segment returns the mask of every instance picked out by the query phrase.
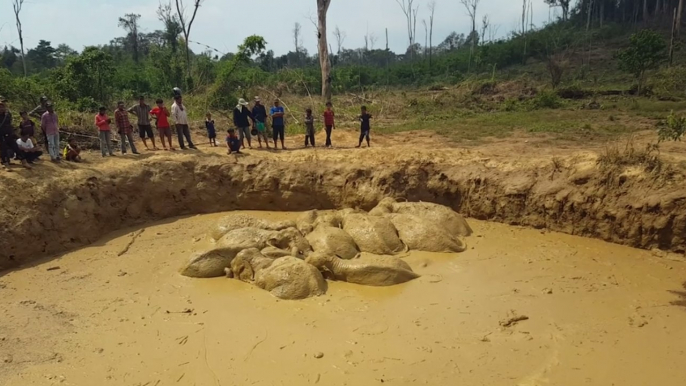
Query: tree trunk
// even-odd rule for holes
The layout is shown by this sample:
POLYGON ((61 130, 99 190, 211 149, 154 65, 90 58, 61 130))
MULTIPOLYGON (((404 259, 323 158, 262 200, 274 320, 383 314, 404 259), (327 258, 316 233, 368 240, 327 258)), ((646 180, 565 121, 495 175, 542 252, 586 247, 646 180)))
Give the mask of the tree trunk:
POLYGON ((23 37, 22 24, 19 16, 23 5, 23 0, 14 0, 13 7, 16 20, 16 25, 18 33, 20 44, 22 63, 23 67, 24 77, 27 77, 27 68, 25 56, 25 53, 23 37))
POLYGON ((683 8, 684 0, 679 0, 678 8, 677 10, 677 14, 676 29, 677 35, 679 34, 681 25, 683 10, 683 8))
POLYGON ((327 102, 331 101, 332 93, 332 89, 331 68, 329 58, 327 35, 327 14, 331 1, 332 0, 317 0, 318 20, 318 43, 320 65, 322 74, 322 98, 327 102))
POLYGON ((586 30, 589 31, 590 29, 592 17, 594 1, 593 0, 589 0, 589 2, 587 10, 587 21, 586 30))
POLYGON ((643 3, 643 19, 644 23, 647 23, 649 17, 648 4, 648 0, 644 0, 643 3))
POLYGON ((677 33, 676 28, 677 30, 677 9, 675 8, 674 10, 671 35, 669 51, 669 63, 670 67, 673 63, 674 45, 676 39, 677 33))
POLYGON ((661 15, 661 9, 662 1, 664 0, 656 0, 654 14, 657 18, 658 17, 661 15))

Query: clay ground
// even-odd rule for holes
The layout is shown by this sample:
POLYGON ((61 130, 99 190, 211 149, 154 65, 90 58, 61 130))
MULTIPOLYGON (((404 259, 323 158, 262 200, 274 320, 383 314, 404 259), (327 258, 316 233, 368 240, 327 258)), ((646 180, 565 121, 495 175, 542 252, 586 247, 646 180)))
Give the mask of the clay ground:
MULTIPOLYGON (((279 301, 266 292, 237 281, 223 278, 204 280, 181 277, 176 269, 192 250, 205 246, 208 227, 221 216, 217 214, 170 220, 113 233, 90 246, 4 275, 1 279, 0 326, 0 384, 11 386, 42 385, 334 385, 437 385, 458 384, 481 385, 683 385, 686 380, 682 365, 686 359, 686 267, 680 258, 577 237, 472 220, 475 234, 467 240, 470 249, 458 255, 414 253, 406 259, 422 277, 413 282, 389 288, 372 288, 332 282, 327 295, 302 301, 279 301), (527 316, 526 320, 503 326, 512 316, 527 316)), ((286 213, 254 213, 268 219, 294 218, 286 213)))
MULTIPOLYGON (((4 244, 14 255, 1 257, 0 267, 13 267, 0 273, 0 356, 0 385, 192 385, 413 384, 556 385, 560 384, 683 385, 686 381, 681 364, 686 358, 686 268, 683 255, 683 175, 676 173, 657 185, 632 164, 623 188, 610 186, 596 175, 597 158, 611 146, 625 148, 627 137, 609 144, 601 142, 567 141, 519 132, 507 138, 489 138, 477 146, 466 146, 425 131, 373 136, 372 149, 354 149, 358 132, 343 130, 335 132, 336 149, 302 149, 303 136, 288 138, 288 152, 247 151, 245 156, 226 156, 224 147, 210 148, 196 135, 199 151, 156 152, 102 159, 97 151, 87 153, 83 164, 41 162, 32 170, 17 168, 0 176, 0 191, 15 204, 4 208, 4 244), (415 254, 407 260, 424 277, 407 285, 377 290, 333 282, 327 296, 300 302, 279 302, 257 289, 225 279, 198 281, 179 277, 177 266, 202 241, 205 230, 218 215, 178 219, 173 215, 211 212, 249 206, 271 211, 262 215, 273 218, 284 215, 274 210, 302 210, 314 206, 368 206, 389 194, 454 204, 465 213, 508 223, 519 223, 651 248, 661 246, 676 253, 640 250, 579 237, 470 220, 477 233, 468 240, 471 249, 457 256, 415 254), (555 213, 532 216, 529 208, 547 207, 558 191, 541 193, 526 182, 532 178, 548 183, 569 180, 584 198, 555 206, 555 213), (512 312, 530 318, 508 328, 498 324, 512 312), (569 214, 569 204, 578 212, 597 210, 598 215, 569 214), (658 208, 636 203, 660 197, 658 208), (456 186, 483 182, 481 191, 456 186), (118 257, 140 229, 145 229, 127 251, 118 257), (599 206, 593 199, 600 194, 611 198, 599 206), (493 180, 493 191, 486 189, 487 180, 493 180), (638 233, 629 229, 641 223, 638 233)), ((686 158, 685 144, 663 144, 660 157, 679 169, 686 158)), ((637 149, 654 139, 654 132, 638 132, 632 141, 637 149)))

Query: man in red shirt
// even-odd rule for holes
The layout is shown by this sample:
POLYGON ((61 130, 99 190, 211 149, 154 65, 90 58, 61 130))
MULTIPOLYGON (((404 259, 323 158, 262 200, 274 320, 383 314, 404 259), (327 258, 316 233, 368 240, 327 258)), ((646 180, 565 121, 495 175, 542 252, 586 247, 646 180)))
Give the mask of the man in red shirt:
POLYGON ((125 108, 124 103, 120 101, 118 104, 118 108, 115 114, 115 120, 117 129, 120 136, 121 142, 121 148, 122 154, 127 154, 126 144, 127 138, 133 154, 140 154, 137 150, 135 146, 132 133, 133 127, 130 123, 128 116, 128 113, 125 108))
POLYGON ((150 111, 151 115, 156 118, 156 124, 162 143, 164 150, 168 150, 165 141, 165 136, 169 144, 169 150, 175 150, 172 144, 172 139, 171 130, 168 118, 170 114, 169 110, 164 106, 162 98, 156 101, 157 106, 150 111))
POLYGON ((332 103, 327 101, 326 106, 326 110, 324 113, 324 117, 326 133, 326 147, 332 147, 331 137, 332 131, 335 127, 335 114, 332 108, 332 103))

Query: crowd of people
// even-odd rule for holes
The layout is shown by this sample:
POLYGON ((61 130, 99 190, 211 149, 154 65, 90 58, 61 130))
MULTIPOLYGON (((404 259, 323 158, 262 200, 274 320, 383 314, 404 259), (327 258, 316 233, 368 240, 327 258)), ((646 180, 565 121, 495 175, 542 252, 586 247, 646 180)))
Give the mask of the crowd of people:
MULTIPOLYGON (((121 153, 126 154, 129 149, 134 154, 140 154, 135 144, 134 133, 138 133, 146 150, 159 150, 153 128, 153 121, 163 150, 176 151, 172 141, 172 127, 169 119, 173 120, 179 149, 196 149, 191 137, 188 112, 180 92, 175 92, 172 108, 168 110, 162 99, 157 99, 155 107, 148 106, 144 97, 140 96, 137 104, 127 109, 124 102, 119 102, 114 113, 114 120, 108 116, 106 107, 101 107, 94 119, 94 124, 97 129, 102 157, 114 156, 112 123, 119 137, 121 153), (132 125, 129 115, 136 117, 136 128, 132 125)), ((44 154, 38 147, 36 127, 32 117, 39 120, 43 143, 51 161, 57 163, 64 159, 73 162, 81 162, 81 150, 74 137, 70 136, 64 149, 60 151, 60 133, 59 118, 52 103, 45 97, 41 97, 39 106, 30 112, 20 111, 21 120, 16 129, 5 100, 0 100, 0 146, 3 168, 8 169, 12 156, 27 168, 44 154)), ((285 111, 279 100, 275 100, 268 111, 259 97, 254 97, 253 107, 242 97, 233 111, 233 127, 227 129, 226 143, 228 154, 239 153, 247 147, 252 148, 253 137, 257 139, 260 148, 271 149, 268 133, 268 121, 271 121, 273 149, 278 149, 278 143, 285 150, 285 111)), ((335 113, 329 101, 323 114, 324 127, 326 134, 326 147, 332 147, 332 133, 335 128, 335 113)), ((358 119, 361 125, 358 147, 362 146, 364 139, 370 147, 370 121, 372 117, 363 105, 358 119)), ((309 107, 304 118, 305 132, 305 147, 315 146, 315 119, 309 107)), ((216 147, 217 128, 211 114, 207 112, 205 123, 210 146, 216 147)))

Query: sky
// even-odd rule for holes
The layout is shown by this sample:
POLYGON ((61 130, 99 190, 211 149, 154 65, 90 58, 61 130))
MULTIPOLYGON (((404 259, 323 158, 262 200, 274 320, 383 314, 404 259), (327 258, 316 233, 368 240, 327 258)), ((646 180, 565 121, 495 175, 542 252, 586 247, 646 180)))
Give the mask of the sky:
MULTIPOLYGON (((316 18, 316 0, 204 0, 192 28, 190 40, 203 43, 223 53, 234 51, 244 38, 253 34, 264 36, 269 48, 279 56, 295 49, 292 34, 294 23, 299 22, 302 26, 302 44, 311 54, 317 51, 316 29, 310 20, 316 18)), ((118 18, 129 13, 141 14, 141 32, 150 32, 163 27, 155 14, 160 0, 24 0, 21 16, 26 49, 34 47, 41 39, 50 41, 53 47, 64 43, 80 51, 86 46, 106 44, 115 37, 126 35, 118 25, 118 18)), ((328 13, 329 41, 335 51, 336 43, 332 33, 337 25, 347 36, 343 44, 346 48, 364 47, 364 35, 373 34, 378 37, 376 48, 385 47, 385 29, 388 28, 390 49, 396 52, 404 52, 408 45, 408 40, 405 17, 396 0, 333 0, 328 13)), ((470 20, 459 0, 436 0, 436 11, 434 22, 434 45, 438 44, 452 31, 466 34, 471 30, 470 20)), ((482 0, 476 14, 479 22, 486 13, 502 38, 521 24, 522 0, 482 0)), ((0 45, 20 46, 11 4, 14 0, 0 0, 0 45)), ((534 25, 541 26, 559 14, 559 10, 549 8, 542 0, 532 0, 534 25)), ((422 20, 429 17, 428 0, 414 0, 420 5, 417 26, 417 42, 423 45, 425 36, 422 20)), ((204 46, 192 45, 194 52, 205 51, 204 46)), ((190 9, 193 0, 185 0, 190 9)))

